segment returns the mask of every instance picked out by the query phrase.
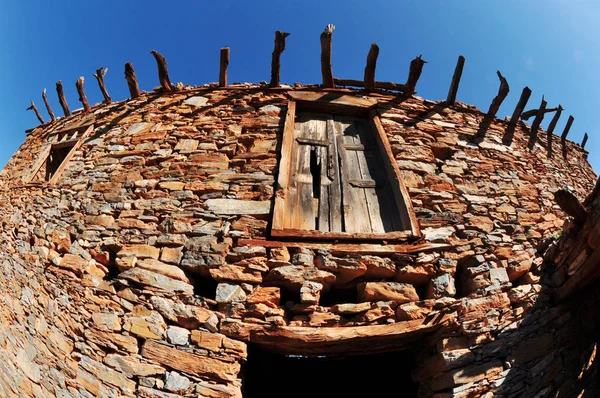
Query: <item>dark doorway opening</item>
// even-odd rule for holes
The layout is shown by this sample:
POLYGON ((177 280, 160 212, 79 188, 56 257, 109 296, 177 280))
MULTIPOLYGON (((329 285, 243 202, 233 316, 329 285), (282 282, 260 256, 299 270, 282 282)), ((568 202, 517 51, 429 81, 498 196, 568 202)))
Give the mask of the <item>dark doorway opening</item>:
POLYGON ((328 397, 401 397, 409 398, 418 396, 418 384, 412 380, 411 373, 415 368, 416 350, 409 350, 376 354, 361 355, 342 357, 310 357, 287 355, 269 352, 256 345, 250 344, 248 354, 248 360, 244 368, 243 394, 244 398, 296 397, 313 398, 328 397))

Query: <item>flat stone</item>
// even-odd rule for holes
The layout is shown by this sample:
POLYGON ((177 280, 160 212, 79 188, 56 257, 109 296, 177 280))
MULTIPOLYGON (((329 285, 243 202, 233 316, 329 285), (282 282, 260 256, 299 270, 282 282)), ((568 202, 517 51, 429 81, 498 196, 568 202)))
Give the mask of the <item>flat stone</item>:
POLYGON ((186 99, 183 103, 186 105, 190 105, 196 107, 200 107, 205 105, 209 102, 208 98, 201 96, 194 96, 186 99))
POLYGON ((140 376, 144 377, 146 376, 161 375, 166 373, 165 369, 159 366, 141 362, 140 360, 130 356, 124 356, 117 354, 108 354, 104 359, 104 363, 122 373, 127 377, 140 376))
POLYGON ((270 214, 271 205, 271 201, 256 201, 248 200, 226 199, 209 199, 204 202, 208 206, 208 210, 217 214, 226 215, 266 215, 270 214))
POLYGON ((443 227, 439 228, 426 228, 421 231, 424 236, 425 240, 430 241, 445 241, 451 236, 455 233, 455 229, 452 227, 443 227))
POLYGON ((176 326, 168 326, 166 333, 167 339, 171 344, 180 345, 188 345, 190 333, 187 329, 176 326))
POLYGON ((175 372, 167 372, 165 382, 164 388, 170 391, 178 393, 184 393, 190 388, 191 384, 189 379, 175 372))
POLYGON ((192 295, 194 291, 193 286, 188 283, 168 277, 164 275, 147 270, 138 267, 134 267, 123 272, 118 275, 118 278, 125 279, 161 290, 169 292, 181 292, 192 295))
POLYGON ((240 286, 232 284, 226 283, 219 283, 217 286, 215 300, 219 303, 243 302, 246 298, 246 294, 240 286))
POLYGON ((413 285, 395 282, 367 282, 358 284, 358 295, 360 301, 394 301, 400 304, 413 301, 417 301, 420 300, 413 285))
POLYGON ((337 304, 331 307, 331 311, 337 314, 348 315, 354 315, 360 313, 365 312, 371 309, 371 303, 367 302, 359 303, 337 304))
POLYGON ((280 295, 281 295, 279 287, 260 287, 255 288, 252 292, 247 298, 246 302, 250 304, 264 304, 268 306, 273 308, 277 308, 280 304, 280 295))
POLYGON ((323 284, 316 282, 307 281, 303 283, 303 284, 300 290, 300 299, 301 303, 310 304, 318 304, 320 297, 321 291, 323 288, 323 284))
POLYGON ((121 320, 117 314, 103 313, 92 313, 92 319, 94 323, 94 326, 100 330, 107 331, 121 331, 121 320))

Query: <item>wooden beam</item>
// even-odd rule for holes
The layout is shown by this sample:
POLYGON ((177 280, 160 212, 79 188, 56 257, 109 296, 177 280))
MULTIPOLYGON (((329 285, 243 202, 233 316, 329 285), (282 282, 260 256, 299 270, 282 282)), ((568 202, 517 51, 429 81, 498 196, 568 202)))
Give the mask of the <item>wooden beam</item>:
POLYGON ((140 92, 136 74, 133 67, 131 62, 125 63, 125 77, 127 81, 130 93, 132 99, 136 98, 140 96, 140 92))
POLYGON ((566 141, 567 136, 574 120, 574 116, 570 115, 561 136, 561 141, 566 141))
POLYGON ((270 87, 278 87, 280 84, 280 60, 281 54, 285 49, 285 41, 286 37, 290 35, 290 33, 278 31, 275 32, 274 50, 272 54, 271 73, 270 87))
POLYGON ((44 89, 42 93, 42 97, 46 107, 48 113, 51 119, 51 121, 54 121, 56 119, 52 109, 51 108, 48 101, 46 93, 46 89, 44 89))
POLYGON ((79 95, 79 100, 82 104, 84 109, 84 112, 88 113, 91 109, 84 91, 84 77, 80 76, 78 80, 76 82, 76 88, 79 95))
POLYGON ((335 28, 334 24, 328 24, 320 36, 321 50, 321 61, 322 83, 324 88, 334 88, 334 83, 333 78, 331 57, 332 55, 332 34, 335 28))
POLYGON ((517 123, 531 95, 532 91, 526 86, 523 90, 519 100, 517 104, 509 122, 508 126, 516 126, 517 123))
POLYGON ((228 84, 228 67, 230 60, 230 47, 223 47, 220 51, 220 64, 219 83, 219 87, 226 87, 228 84))
POLYGON ((493 100, 488 111, 487 116, 490 117, 494 117, 499 109, 502 103, 508 94, 510 89, 507 81, 498 70, 497 74, 500 80, 500 85, 499 90, 497 96, 493 100))
POLYGON ((111 98, 108 93, 105 85, 104 78, 108 70, 108 68, 99 67, 94 75, 98 83, 100 89, 104 98, 104 99, 103 103, 108 104, 112 102, 111 98))
MULTIPOLYGON (((533 109, 526 111, 521 114, 521 120, 527 120, 533 116, 537 116, 537 115, 540 110, 539 108, 537 109, 533 109)), ((559 107, 556 107, 552 108, 546 108, 543 110, 544 114, 558 111, 559 107)))
POLYGON ((464 56, 460 55, 457 62, 451 83, 448 94, 446 102, 449 105, 453 105, 456 101, 456 97, 464 66, 465 60, 464 56))
POLYGON ((528 145, 528 149, 533 149, 537 140, 537 133, 540 125, 544 117, 547 101, 542 97, 541 103, 531 127, 530 135, 528 145))
POLYGON ((372 43, 367 57, 367 61, 366 66, 364 72, 364 82, 366 91, 371 92, 375 90, 375 78, 376 64, 379 53, 379 48, 376 43, 372 43))
POLYGON ((553 154, 552 143, 553 139, 553 132, 560 117, 563 109, 561 105, 559 104, 558 108, 555 114, 548 127, 547 132, 547 155, 550 159, 551 158, 553 154))
POLYGON ((82 135, 66 156, 49 181, 50 185, 55 185, 58 181, 65 169, 67 165, 76 152, 81 146, 87 137, 94 129, 94 125, 90 125, 82 135))
POLYGON ((404 94, 407 96, 411 96, 416 93, 415 91, 416 85, 421 75, 424 64, 428 62, 422 59, 420 54, 419 56, 412 60, 410 64, 409 71, 409 75, 406 84, 406 90, 404 94))
POLYGON ((25 110, 32 110, 35 112, 36 116, 42 125, 43 123, 44 125, 44 121, 39 111, 32 100, 30 106, 25 110))
POLYGON ((578 199, 570 192, 563 189, 555 191, 554 198, 556 202, 563 211, 568 215, 572 217, 577 224, 584 224, 588 216, 587 211, 578 199))
POLYGON ((588 139, 588 134, 586 133, 584 133, 584 135, 583 139, 581 143, 581 148, 584 149, 588 139))
POLYGON ((171 82, 168 73, 168 69, 165 57, 161 54, 155 50, 152 50, 151 53, 154 57, 156 61, 158 70, 159 80, 161 87, 164 92, 171 92, 175 91, 175 86, 171 82))
MULTIPOLYGON (((375 81, 375 89, 383 89, 388 90, 406 92, 406 85, 404 84, 395 83, 391 82, 387 82, 375 81)), ((337 86, 363 87, 365 87, 365 82, 361 80, 349 79, 344 79, 334 78, 334 84, 337 86)))
POLYGON ((70 116, 70 111, 65 97, 63 88, 62 83, 61 81, 57 81, 56 84, 56 88, 60 104, 63 110, 64 114, 64 116, 70 116))

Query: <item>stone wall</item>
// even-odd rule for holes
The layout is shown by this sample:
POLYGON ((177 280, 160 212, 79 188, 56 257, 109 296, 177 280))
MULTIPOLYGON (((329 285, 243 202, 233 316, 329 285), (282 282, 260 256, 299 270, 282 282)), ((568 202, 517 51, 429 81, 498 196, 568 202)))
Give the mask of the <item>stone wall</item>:
MULTIPOLYGON (((424 237, 418 241, 373 243, 365 250, 354 244, 304 242, 273 243, 269 231, 288 90, 319 90, 315 88, 268 89, 260 86, 234 86, 226 89, 200 88, 167 95, 147 94, 138 99, 94 107, 89 115, 79 114, 33 129, 2 173, 0 197, 2 272, 0 283, 4 303, 0 315, 0 395, 5 396, 117 396, 168 397, 184 394, 218 398, 241 396, 243 365, 247 357, 246 345, 255 335, 317 328, 323 332, 378 327, 425 325, 432 316, 444 319, 422 340, 428 344, 413 375, 421 384, 421 396, 547 396, 559 390, 569 397, 581 383, 572 383, 575 367, 589 360, 590 338, 580 338, 581 318, 568 303, 553 305, 548 292, 562 283, 549 277, 552 264, 544 259, 544 252, 559 235, 565 216, 553 200, 553 192, 566 186, 582 199, 592 188, 596 177, 579 146, 568 141, 565 159, 555 136, 553 157, 548 159, 544 133, 532 151, 527 149, 528 125, 519 122, 512 145, 502 145, 507 123, 496 119, 482 132, 483 113, 460 103, 448 108, 416 98, 400 100, 387 94, 371 94, 408 189, 424 237), (54 186, 28 174, 54 133, 91 122, 95 127, 54 186)), ((364 93, 341 90, 336 93, 364 97, 364 93)), ((584 303, 595 302, 591 293, 584 303)))

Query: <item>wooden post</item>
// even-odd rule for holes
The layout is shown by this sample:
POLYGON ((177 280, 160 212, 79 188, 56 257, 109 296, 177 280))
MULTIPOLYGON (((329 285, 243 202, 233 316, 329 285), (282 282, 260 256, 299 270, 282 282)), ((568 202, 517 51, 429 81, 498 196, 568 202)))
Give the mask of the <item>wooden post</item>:
POLYGON ((574 120, 574 116, 570 115, 561 136, 561 143, 563 155, 563 158, 566 159, 567 155, 566 138, 568 134, 574 120))
POLYGON ((406 91, 404 94, 406 97, 411 96, 416 93, 415 90, 416 85, 421 75, 424 64, 428 63, 422 59, 420 54, 419 56, 412 60, 410 64, 409 71, 409 75, 406 84, 406 91))
POLYGON ((63 110, 65 116, 70 116, 70 112, 64 93, 62 83, 61 81, 57 81, 56 84, 56 88, 60 104, 63 110))
POLYGON ((364 83, 366 91, 370 92, 375 90, 375 78, 376 64, 379 53, 379 48, 376 43, 372 43, 367 57, 367 61, 366 66, 364 72, 364 83))
POLYGON ((99 67, 94 75, 98 83, 100 89, 104 98, 104 103, 109 105, 112 101, 110 96, 109 95, 105 86, 104 80, 104 76, 105 76, 108 70, 108 68, 99 67))
POLYGON ((517 104, 509 122, 508 126, 516 126, 520 116, 522 114, 525 107, 531 95, 532 91, 526 86, 523 90, 519 100, 517 104))
POLYGON ((551 158, 553 154, 552 144, 553 132, 560 117, 563 109, 560 103, 555 114, 548 127, 547 132, 547 150, 548 158, 551 158))
POLYGON ((225 47, 220 49, 220 64, 219 83, 219 87, 226 87, 228 84, 228 71, 227 69, 229 64, 230 58, 230 47, 225 47))
POLYGON ((165 57, 161 54, 156 51, 157 50, 152 50, 151 53, 154 56, 157 63, 160 84, 163 91, 168 92, 174 92, 174 87, 171 82, 168 73, 168 69, 165 57))
POLYGON ((285 49, 285 41, 286 37, 290 35, 290 33, 278 31, 276 31, 275 36, 274 49, 272 55, 271 74, 270 87, 278 87, 280 84, 280 58, 281 54, 285 49))
POLYGON ((509 92, 509 86, 507 81, 498 70, 497 74, 500 80, 500 85, 499 90, 497 96, 493 100, 488 111, 487 116, 490 117, 494 117, 499 109, 503 101, 506 97, 509 92))
POLYGON ((448 94, 446 102, 448 106, 452 105, 456 102, 456 98, 458 89, 462 74, 464 66, 465 60, 464 56, 460 55, 457 62, 451 83, 448 94))
POLYGON ((140 92, 139 87, 134 69, 131 62, 125 63, 125 77, 127 81, 130 93, 132 99, 136 98, 140 96, 140 92))
POLYGON ((560 189, 555 192, 554 197, 556 202, 563 211, 574 219, 575 223, 580 225, 584 223, 588 216, 588 212, 579 200, 570 192, 564 189, 560 189))
POLYGON ((584 133, 584 135, 583 139, 581 143, 581 148, 584 149, 588 139, 588 134, 586 133, 584 133))
POLYGON ((528 145, 528 149, 533 149, 537 140, 537 133, 540 125, 544 117, 545 111, 547 105, 547 101, 542 97, 541 103, 535 118, 532 124, 530 134, 528 145))
POLYGON ((84 91, 84 77, 80 76, 76 83, 76 88, 79 95, 79 101, 82 102, 83 108, 84 108, 84 112, 89 112, 91 109, 84 91))
POLYGON ((46 89, 44 89, 42 93, 42 96, 48 113, 51 119, 51 121, 53 121, 55 120, 55 116, 49 104, 46 94, 46 89))
POLYGON ((333 78, 331 58, 332 54, 332 34, 335 28, 335 26, 331 24, 328 24, 325 29, 320 35, 321 49, 321 60, 322 82, 324 88, 334 88, 334 83, 333 78))
POLYGON ((31 101, 31 105, 25 110, 32 110, 35 112, 36 116, 42 125, 43 123, 44 125, 44 121, 39 111, 32 100, 31 101))

